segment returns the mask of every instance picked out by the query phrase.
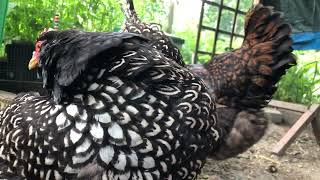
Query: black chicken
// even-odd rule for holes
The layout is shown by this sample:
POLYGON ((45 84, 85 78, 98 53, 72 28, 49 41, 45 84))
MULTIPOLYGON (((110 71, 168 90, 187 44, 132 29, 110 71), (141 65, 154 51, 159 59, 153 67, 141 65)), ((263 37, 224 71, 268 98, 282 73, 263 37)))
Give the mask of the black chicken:
MULTIPOLYGON (((230 139, 223 141, 229 143, 228 147, 221 148, 222 152, 215 158, 222 159, 233 156, 245 150, 260 139, 264 133, 267 123, 261 108, 267 105, 276 90, 276 84, 287 69, 296 64, 296 61, 292 53, 292 40, 290 37, 291 29, 289 25, 284 23, 280 13, 273 11, 271 7, 265 7, 259 3, 247 13, 245 25, 245 39, 241 48, 216 56, 212 60, 205 64, 195 64, 186 66, 192 71, 204 80, 212 97, 216 97, 218 101, 217 111, 218 117, 220 123, 225 123, 224 127, 230 127, 226 130, 231 133, 227 136, 230 139), (242 129, 244 134, 239 133, 238 129, 242 129)), ((126 25, 125 30, 129 32, 140 34, 150 39, 152 45, 163 52, 168 57, 172 57, 168 50, 162 47, 172 47, 173 51, 178 53, 173 57, 180 57, 179 60, 182 61, 182 57, 177 48, 166 34, 158 28, 151 33, 145 33, 150 31, 149 24, 143 22, 138 18, 133 5, 133 0, 126 0, 123 8, 126 18, 126 25), (161 40, 166 38, 166 41, 161 40)), ((183 66, 185 64, 179 63, 183 66)))
POLYGON ((1 167, 7 172, 31 179, 69 179, 78 178, 87 179, 91 178, 104 179, 192 179, 198 175, 208 154, 219 146, 220 130, 217 123, 214 103, 201 80, 193 75, 189 70, 179 65, 150 46, 146 39, 137 35, 128 33, 94 33, 69 30, 65 31, 49 31, 40 36, 37 42, 37 49, 29 65, 30 70, 38 65, 41 70, 44 87, 51 92, 51 96, 42 96, 32 93, 20 94, 3 112, 1 116, 0 139, 0 155, 6 167, 1 167))

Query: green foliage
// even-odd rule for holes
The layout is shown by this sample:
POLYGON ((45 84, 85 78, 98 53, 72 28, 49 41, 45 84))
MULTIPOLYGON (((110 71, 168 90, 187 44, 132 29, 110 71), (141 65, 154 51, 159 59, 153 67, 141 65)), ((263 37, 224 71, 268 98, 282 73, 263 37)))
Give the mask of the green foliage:
POLYGON ((190 64, 193 56, 193 52, 196 42, 196 33, 191 29, 193 28, 188 28, 184 31, 178 32, 175 33, 175 35, 184 39, 185 41, 181 49, 181 52, 185 62, 188 64, 190 64))
POLYGON ((313 103, 320 103, 320 62, 319 58, 320 53, 316 53, 313 51, 296 51, 295 53, 298 58, 298 65, 288 70, 288 71, 278 84, 278 89, 274 97, 276 99, 309 105, 313 103))
POLYGON ((163 30, 166 29, 167 23, 168 22, 164 21, 163 20, 168 18, 168 8, 165 3, 161 0, 134 0, 134 5, 138 15, 140 19, 141 19, 145 22, 154 23, 161 25, 163 30))
MULTIPOLYGON (((70 28, 88 31, 119 31, 124 22, 124 17, 121 10, 120 1, 116 0, 67 0, 30 0, 26 1, 16 0, 10 0, 5 26, 5 31, 4 42, 0 44, 0 56, 4 54, 4 45, 11 42, 12 40, 27 41, 34 41, 43 29, 49 27, 53 27, 53 21, 52 19, 55 14, 60 14, 60 29, 70 29, 70 28)), ((162 19, 166 18, 165 7, 163 1, 149 0, 140 1, 136 0, 135 2, 135 6, 140 18, 147 22, 155 22, 160 23, 162 19)))
MULTIPOLYGON (((60 29, 68 29, 73 28, 88 31, 119 31, 124 22, 124 17, 121 10, 120 1, 116 0, 57 0, 30 0, 26 1, 16 0, 10 0, 8 12, 5 27, 5 34, 4 39, 6 44, 13 40, 34 41, 42 30, 46 27, 53 27, 52 17, 56 14, 60 14, 60 29)), ((146 0, 142 1, 135 1, 135 7, 137 10, 140 17, 145 20, 152 22, 160 22, 160 19, 165 17, 164 3, 160 2, 155 3, 155 0, 146 0)))
POLYGON ((10 4, 5 27, 5 39, 8 40, 17 39, 27 41, 34 41, 42 29, 46 27, 53 27, 52 18, 56 13, 60 14, 60 29, 72 28, 81 29, 89 31, 110 31, 122 24, 123 16, 120 10, 120 6, 114 1, 108 0, 104 1, 96 0, 80 0, 82 1, 72 0, 65 1, 61 0, 60 1, 52 0, 31 0, 27 1, 15 0, 11 0, 10 4), (118 17, 116 18, 109 18, 111 17, 118 17))

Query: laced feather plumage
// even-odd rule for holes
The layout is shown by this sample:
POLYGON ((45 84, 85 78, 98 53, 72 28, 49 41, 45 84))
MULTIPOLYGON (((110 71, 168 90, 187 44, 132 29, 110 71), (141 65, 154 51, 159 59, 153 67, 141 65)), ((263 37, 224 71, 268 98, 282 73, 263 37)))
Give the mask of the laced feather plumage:
POLYGON ((204 163, 205 159, 217 145, 220 131, 217 127, 214 103, 208 93, 202 81, 188 70, 150 46, 145 38, 138 35, 127 33, 93 33, 70 30, 66 31, 48 32, 38 39, 43 41, 41 50, 40 63, 45 88, 49 91, 51 95, 45 96, 29 93, 19 96, 6 108, 1 116, 0 139, 0 156, 6 163, 7 172, 31 179, 71 179, 75 178, 124 179, 191 179, 197 177, 204 163))

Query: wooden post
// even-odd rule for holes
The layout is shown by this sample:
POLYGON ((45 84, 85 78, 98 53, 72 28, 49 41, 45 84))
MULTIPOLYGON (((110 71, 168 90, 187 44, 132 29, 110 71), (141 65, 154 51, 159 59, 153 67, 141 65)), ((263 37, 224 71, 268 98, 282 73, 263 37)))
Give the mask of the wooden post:
MULTIPOLYGON (((319 104, 315 105, 311 105, 311 106, 297 121, 288 131, 276 145, 271 152, 277 155, 282 155, 289 146, 298 136, 302 131, 311 121, 315 119, 318 114, 320 110, 320 105, 319 104)), ((313 125, 315 134, 319 139, 320 131, 320 127, 317 120, 317 122, 313 125)))
POLYGON ((308 109, 308 107, 304 105, 288 102, 281 101, 275 100, 271 100, 268 105, 269 106, 277 108, 285 109, 287 110, 299 112, 303 113, 307 111, 308 109))
POLYGON ((175 4, 174 4, 173 0, 171 0, 170 3, 169 9, 168 22, 168 26, 166 32, 170 34, 172 33, 172 29, 174 18, 174 8, 175 4))

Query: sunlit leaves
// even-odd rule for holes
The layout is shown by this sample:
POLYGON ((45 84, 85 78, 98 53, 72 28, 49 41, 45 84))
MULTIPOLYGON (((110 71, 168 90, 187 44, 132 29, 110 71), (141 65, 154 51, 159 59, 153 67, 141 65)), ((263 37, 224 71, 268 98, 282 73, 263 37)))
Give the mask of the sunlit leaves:
POLYGON ((313 103, 319 103, 320 101, 320 54, 316 52, 312 51, 296 51, 295 54, 297 54, 298 60, 298 65, 288 70, 287 74, 283 77, 279 83, 277 92, 274 97, 276 99, 292 102, 300 103, 309 105, 313 103))
MULTIPOLYGON (((119 31, 124 22, 124 17, 121 10, 120 1, 116 0, 35 0, 30 0, 26 1, 16 0, 10 0, 8 13, 5 26, 5 41, 7 42, 13 40, 34 41, 42 29, 46 27, 53 27, 52 18, 56 13, 60 15, 60 29, 68 29, 73 28, 88 31, 119 31)), ((160 22, 167 15, 162 1, 145 0, 143 1, 135 1, 135 6, 141 19, 153 22, 160 22)))

